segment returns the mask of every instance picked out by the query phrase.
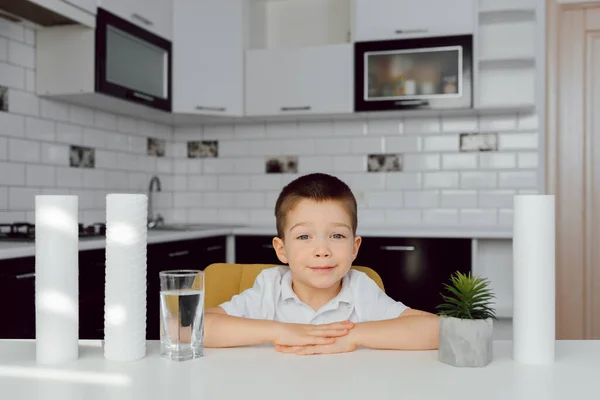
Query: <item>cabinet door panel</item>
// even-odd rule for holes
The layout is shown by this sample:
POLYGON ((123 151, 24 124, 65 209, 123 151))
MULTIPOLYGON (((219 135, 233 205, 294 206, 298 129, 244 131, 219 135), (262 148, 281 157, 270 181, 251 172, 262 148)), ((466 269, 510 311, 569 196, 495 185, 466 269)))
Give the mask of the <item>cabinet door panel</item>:
POLYGON ((0 339, 35 339, 35 257, 20 258, 4 260, 0 260, 0 299, 2 300, 3 310, 2 322, 0 325, 0 339))

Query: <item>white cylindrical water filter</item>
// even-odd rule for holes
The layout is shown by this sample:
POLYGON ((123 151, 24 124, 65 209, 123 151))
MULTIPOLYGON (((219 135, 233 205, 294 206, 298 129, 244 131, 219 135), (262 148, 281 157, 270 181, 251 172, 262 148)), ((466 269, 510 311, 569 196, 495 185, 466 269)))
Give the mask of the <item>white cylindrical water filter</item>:
POLYGON ((75 360, 79 357, 78 348, 79 309, 78 302, 78 196, 38 195, 35 199, 35 304, 36 326, 36 359, 38 364, 55 364, 75 360))
POLYGON ((147 196, 140 194, 109 194, 106 198, 106 262, 104 355, 107 359, 121 361, 131 361, 143 358, 146 353, 146 256, 147 234, 147 196))
POLYGON ((552 363, 555 357, 555 197, 551 195, 515 195, 514 200, 513 255, 513 359, 519 363, 542 365, 552 363))

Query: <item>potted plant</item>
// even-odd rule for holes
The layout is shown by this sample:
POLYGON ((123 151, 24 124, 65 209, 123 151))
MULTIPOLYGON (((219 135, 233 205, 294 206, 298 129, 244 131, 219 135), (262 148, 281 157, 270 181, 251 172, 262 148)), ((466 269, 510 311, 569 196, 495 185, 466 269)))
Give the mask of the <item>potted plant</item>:
POLYGON ((485 278, 466 275, 458 271, 450 277, 450 284, 444 283, 448 294, 441 294, 444 302, 438 306, 440 318, 439 345, 439 361, 458 367, 483 367, 491 362, 493 355, 492 343, 493 323, 495 312, 491 306, 492 300, 495 296, 489 286, 489 281, 485 278))

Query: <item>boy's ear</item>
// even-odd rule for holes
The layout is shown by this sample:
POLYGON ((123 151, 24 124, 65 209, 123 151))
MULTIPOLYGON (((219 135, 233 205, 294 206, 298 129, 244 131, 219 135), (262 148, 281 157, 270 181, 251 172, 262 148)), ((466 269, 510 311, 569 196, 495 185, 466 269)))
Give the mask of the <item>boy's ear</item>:
POLYGON ((356 259, 360 245, 362 241, 362 239, 360 236, 356 236, 354 237, 353 250, 353 256, 352 261, 354 261, 356 259))
POLYGON ((279 260, 284 264, 288 264, 288 260, 286 255, 283 240, 278 237, 274 237, 272 243, 274 249, 279 260))

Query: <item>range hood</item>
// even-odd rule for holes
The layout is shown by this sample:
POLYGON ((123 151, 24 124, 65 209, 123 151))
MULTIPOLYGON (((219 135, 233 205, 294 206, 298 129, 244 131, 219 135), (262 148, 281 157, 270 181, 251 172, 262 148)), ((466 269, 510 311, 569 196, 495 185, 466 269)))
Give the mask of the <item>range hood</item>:
POLYGON ((44 27, 79 24, 94 28, 95 24, 94 14, 89 10, 84 9, 63 0, 0 0, 0 18, 2 18, 17 22, 28 21, 44 27))

